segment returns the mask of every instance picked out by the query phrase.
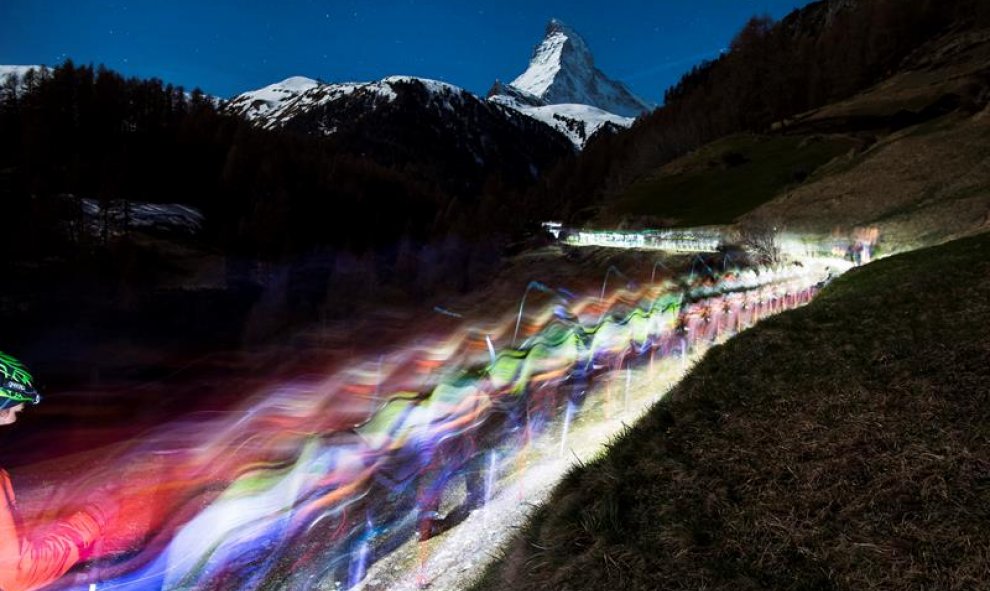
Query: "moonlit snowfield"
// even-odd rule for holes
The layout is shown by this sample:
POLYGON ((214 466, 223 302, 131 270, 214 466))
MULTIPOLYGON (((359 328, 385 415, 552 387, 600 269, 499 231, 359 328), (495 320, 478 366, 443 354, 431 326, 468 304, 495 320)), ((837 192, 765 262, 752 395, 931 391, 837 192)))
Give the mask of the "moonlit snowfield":
MULTIPOLYGON (((549 305, 525 307, 490 326, 465 325, 445 338, 420 338, 325 377, 302 379, 257 394, 241 407, 204 421, 170 424, 127 446, 80 482, 63 483, 63 489, 77 492, 101 486, 115 518, 90 570, 62 580, 55 588, 141 589, 410 588, 457 588, 476 574, 576 459, 587 460, 670 386, 691 360, 711 345, 767 316, 806 303, 842 261, 809 261, 772 270, 699 270, 678 278, 657 276, 655 284, 631 289, 607 290, 608 273, 601 292, 582 296, 534 282, 527 287, 551 294, 549 305)), ((61 497, 36 519, 70 507, 79 494, 61 497)))

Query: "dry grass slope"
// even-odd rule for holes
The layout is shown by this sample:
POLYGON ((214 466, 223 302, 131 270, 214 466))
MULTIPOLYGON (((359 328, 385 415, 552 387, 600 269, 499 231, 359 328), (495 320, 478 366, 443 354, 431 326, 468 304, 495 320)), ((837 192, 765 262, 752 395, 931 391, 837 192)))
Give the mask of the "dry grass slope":
POLYGON ((856 226, 877 226, 889 250, 918 248, 990 228, 990 90, 990 30, 980 30, 931 40, 906 61, 899 72, 864 93, 789 121, 784 133, 803 133, 848 130, 874 144, 864 151, 853 151, 818 169, 808 183, 789 188, 748 215, 779 220, 794 230, 825 234, 837 228, 844 232, 856 226))
POLYGON ((836 281, 810 306, 776 317, 709 352, 689 377, 594 463, 571 473, 476 589, 957 589, 986 588, 990 579, 990 303, 990 233, 941 246, 885 259, 854 271, 836 281))
POLYGON ((990 73, 990 29, 944 35, 920 47, 890 78, 854 97, 778 123, 770 133, 724 137, 653 171, 607 201, 597 223, 609 227, 623 222, 672 225, 702 225, 767 220, 796 232, 818 235, 847 234, 856 227, 877 227, 888 252, 927 246, 986 230, 990 225, 990 73))
POLYGON ((840 135, 786 136, 765 136, 750 134, 741 134, 721 139, 663 166, 649 177, 636 182, 622 195, 615 198, 601 217, 604 225, 615 224, 630 216, 650 216, 668 225, 689 226, 731 223, 738 216, 751 210, 787 188, 801 183, 821 166, 854 148, 858 143, 855 139, 840 135))
POLYGON ((989 109, 976 116, 949 114, 925 126, 913 127, 883 139, 863 154, 851 154, 826 166, 813 181, 787 192, 743 217, 780 220, 792 230, 824 234, 838 228, 845 232, 856 226, 878 227, 888 249, 898 250, 916 248, 990 228, 990 128, 989 109))

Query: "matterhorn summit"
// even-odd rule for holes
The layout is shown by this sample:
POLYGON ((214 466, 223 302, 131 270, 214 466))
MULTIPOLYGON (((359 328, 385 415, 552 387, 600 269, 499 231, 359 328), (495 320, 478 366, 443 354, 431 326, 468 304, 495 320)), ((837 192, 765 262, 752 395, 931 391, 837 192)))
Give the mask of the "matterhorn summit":
POLYGON ((595 67, 593 56, 584 40, 572 29, 557 19, 552 19, 547 26, 545 37, 535 50, 527 70, 508 85, 540 98, 548 104, 559 104, 572 103, 588 105, 625 117, 635 117, 652 108, 649 103, 633 94, 621 83, 609 78, 595 67))
POLYGON ((507 85, 497 80, 487 95, 490 101, 515 110, 548 124, 567 136, 578 149, 582 148, 593 135, 601 131, 631 126, 637 116, 651 109, 652 105, 630 92, 622 83, 612 80, 595 67, 593 57, 585 41, 572 29, 557 19, 552 19, 547 26, 545 37, 535 49, 527 70, 507 85))

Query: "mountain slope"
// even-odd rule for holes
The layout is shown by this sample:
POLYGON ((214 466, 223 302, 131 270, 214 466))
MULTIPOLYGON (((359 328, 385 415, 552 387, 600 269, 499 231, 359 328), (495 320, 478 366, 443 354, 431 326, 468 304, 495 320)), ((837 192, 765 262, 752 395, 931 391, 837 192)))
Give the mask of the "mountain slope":
POLYGON ((742 222, 756 218, 784 220, 795 231, 824 234, 837 227, 869 226, 877 229, 889 249, 915 248, 990 229, 990 152, 986 138, 990 136, 990 29, 962 34, 949 34, 926 45, 903 65, 902 71, 860 95, 809 113, 789 122, 780 132, 821 138, 823 131, 859 138, 862 147, 847 152, 821 168, 812 178, 776 193, 760 207, 742 217, 742 222))
POLYGON ((576 147, 581 148, 599 131, 616 132, 620 129, 629 127, 635 122, 633 118, 620 116, 589 105, 567 103, 550 105, 538 104, 534 105, 519 100, 509 95, 491 95, 488 100, 519 112, 556 129, 568 137, 576 147))
POLYGON ((368 155, 381 165, 413 168, 419 176, 457 193, 476 194, 487 179, 495 177, 513 186, 526 186, 562 158, 573 153, 573 148, 564 136, 553 129, 528 117, 485 101, 458 87, 440 81, 404 76, 392 76, 376 82, 327 84, 300 77, 294 77, 259 90, 242 94, 230 100, 226 108, 267 129, 281 129, 306 135, 327 137, 338 146, 358 155, 368 155))
MULTIPOLYGON (((906 58, 932 40, 947 34, 957 35, 990 26, 990 4, 976 0, 922 0, 905 4, 896 0, 820 0, 795 11, 776 23, 768 18, 751 18, 717 59, 697 65, 666 93, 664 105, 643 117, 630 130, 588 145, 577 159, 549 175, 539 198, 546 202, 563 202, 571 212, 582 212, 573 222, 585 221, 600 206, 620 198, 635 184, 655 175, 659 168, 712 142, 740 133, 765 134, 774 130, 783 131, 781 124, 808 112, 856 96, 902 70, 906 58)), ((899 109, 920 114, 924 106, 902 101, 899 109)), ((853 126, 844 131, 860 134, 853 126)), ((901 99, 892 96, 892 107, 901 99)), ((796 176, 807 176, 805 169, 796 176)))
POLYGON ((594 61, 588 46, 580 36, 558 20, 552 19, 548 25, 544 39, 536 48, 527 70, 508 85, 496 80, 488 93, 488 100, 527 115, 556 129, 568 137, 581 150, 596 133, 613 133, 632 125, 636 117, 652 108, 647 102, 634 95, 623 85, 608 78, 594 66, 594 61))
POLYGON ((300 76, 295 76, 257 90, 243 93, 229 100, 228 109, 252 121, 261 119, 265 120, 268 127, 274 126, 274 121, 282 111, 297 100, 309 90, 317 87, 320 83, 315 80, 300 76), (266 122, 271 119, 271 125, 266 122))
POLYGON ((539 98, 547 104, 580 104, 589 105, 625 117, 635 117, 652 108, 648 102, 634 95, 621 83, 610 79, 595 66, 593 56, 585 41, 572 29, 557 19, 552 19, 547 26, 545 37, 535 49, 528 68, 510 83, 511 87, 539 98))
POLYGON ((839 228, 869 227, 877 229, 886 248, 898 250, 932 244, 990 227, 990 155, 985 138, 990 137, 990 29, 942 35, 928 42, 911 55, 891 77, 857 95, 783 121, 765 134, 736 134, 709 143, 650 172, 607 201, 597 221, 605 225, 636 219, 678 225, 771 221, 801 234, 827 235, 839 228))

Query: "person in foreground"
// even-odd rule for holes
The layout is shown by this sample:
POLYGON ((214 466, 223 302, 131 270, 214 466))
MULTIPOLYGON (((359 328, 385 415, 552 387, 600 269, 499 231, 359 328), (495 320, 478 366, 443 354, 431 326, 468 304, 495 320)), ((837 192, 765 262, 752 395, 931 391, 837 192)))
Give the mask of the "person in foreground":
MULTIPOLYGON (((0 467, 0 591, 28 591, 42 587, 58 579, 76 564, 88 558, 106 525, 106 515, 97 505, 88 505, 64 519, 52 522, 31 532, 22 531, 9 474, 0 467)), ((34 389, 32 376, 18 360, 0 352, 0 427, 14 423, 27 404, 37 405, 42 398, 34 389)))

